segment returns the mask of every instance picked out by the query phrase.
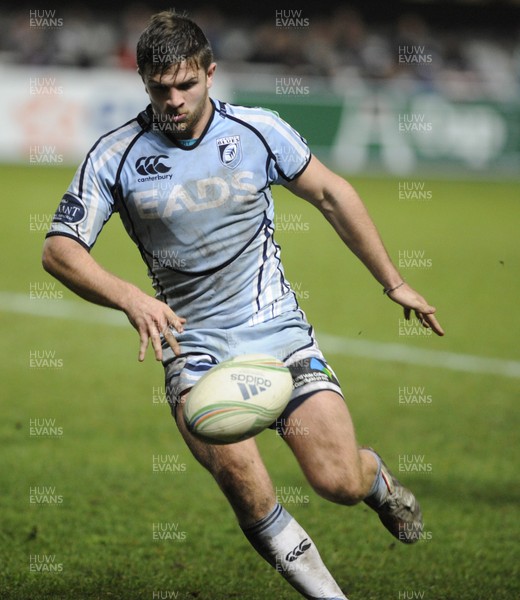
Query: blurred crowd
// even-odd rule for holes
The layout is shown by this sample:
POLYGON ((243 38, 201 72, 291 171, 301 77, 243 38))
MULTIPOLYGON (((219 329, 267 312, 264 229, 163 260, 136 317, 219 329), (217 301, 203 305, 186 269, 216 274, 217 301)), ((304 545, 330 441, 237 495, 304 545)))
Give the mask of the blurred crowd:
MULTIPOLYGON (((319 16, 288 11, 279 18, 273 11, 272 18, 260 20, 246 17, 231 18, 217 9, 217 4, 191 11, 189 15, 199 23, 208 36, 221 67, 251 72, 264 69, 285 75, 318 76, 327 79, 348 76, 350 81, 357 79, 398 81, 411 80, 427 88, 443 86, 449 93, 463 97, 478 87, 480 95, 506 99, 520 96, 520 28, 512 35, 494 34, 487 31, 468 30, 462 27, 435 30, 418 14, 410 13, 382 26, 367 22, 356 9, 345 6, 319 16)), ((93 11, 87 6, 51 11, 35 20, 30 19, 28 10, 9 13, 5 10, 0 19, 0 62, 13 64, 58 65, 87 68, 100 66, 135 70, 135 48, 138 37, 146 25, 152 11, 144 4, 129 4, 124 11, 116 13, 93 11)))

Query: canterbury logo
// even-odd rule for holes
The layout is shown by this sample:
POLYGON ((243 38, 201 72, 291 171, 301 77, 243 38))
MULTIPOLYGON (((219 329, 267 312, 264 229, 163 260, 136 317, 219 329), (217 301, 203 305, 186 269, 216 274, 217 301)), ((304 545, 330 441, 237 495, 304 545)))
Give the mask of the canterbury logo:
POLYGON ((138 173, 142 175, 153 175, 166 173, 171 170, 171 167, 160 161, 163 159, 168 159, 168 156, 164 155, 141 157, 135 162, 135 167, 138 173))
POLYGON ((299 558, 302 555, 310 548, 312 544, 308 540, 306 537, 302 542, 286 555, 285 559, 289 562, 293 562, 299 558))
POLYGON ((252 397, 257 395, 262 392, 268 388, 262 386, 258 386, 253 384, 237 383, 241 393, 244 400, 248 400, 252 397))

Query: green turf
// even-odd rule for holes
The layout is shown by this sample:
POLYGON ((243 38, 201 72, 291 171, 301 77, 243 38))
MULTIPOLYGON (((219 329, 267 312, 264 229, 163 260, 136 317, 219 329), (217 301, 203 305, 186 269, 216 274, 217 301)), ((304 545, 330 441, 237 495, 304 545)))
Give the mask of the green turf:
MULTIPOLYGON (((190 457, 173 425, 167 407, 161 403, 162 369, 150 356, 142 365, 136 362, 138 342, 133 329, 81 321, 86 304, 79 300, 77 321, 2 312, 2 394, 0 502, 0 597, 15 600, 178 598, 205 600, 294 600, 299 596, 256 555, 239 531, 232 512, 207 473, 190 457), (51 419, 62 434, 55 438, 30 435, 29 419, 51 419), (29 353, 34 350, 53 352, 58 368, 30 368, 29 353), (30 487, 53 488, 59 504, 38 505, 30 502, 30 487), (167 523, 177 528, 178 540, 153 540, 153 523, 167 523), (152 472, 152 455, 174 455, 175 472, 152 472), (59 572, 30 572, 30 556, 55 560, 59 572)), ((269 431, 259 435, 260 447, 276 486, 293 491, 286 506, 314 538, 327 565, 352 600, 423 598, 430 600, 510 600, 519 597, 518 379, 327 354, 343 385, 361 442, 377 447, 396 471, 400 455, 422 455, 432 471, 401 476, 418 493, 424 510, 427 538, 414 547, 399 546, 364 505, 347 508, 325 502, 311 490, 282 441, 269 431), (431 398, 430 404, 402 405, 397 398, 401 386, 421 386, 431 398)), ((431 260, 431 268, 403 269, 403 275, 437 306, 447 337, 398 336, 399 308, 382 295, 380 287, 335 238, 330 227, 313 208, 277 188, 277 210, 291 221, 305 224, 301 231, 279 231, 287 276, 297 286, 302 305, 319 333, 520 361, 517 308, 520 285, 518 238, 519 190, 518 183, 423 181, 432 198, 427 201, 403 201, 398 198, 398 179, 352 179, 367 204, 395 260, 400 250, 418 250, 431 260)), ((31 215, 51 215, 73 173, 67 169, 8 167, 0 168, 5 210, 0 229, 3 247, 2 290, 29 295, 30 284, 54 281, 39 267, 43 234, 29 231, 31 215)), ((107 226, 93 253, 105 266, 146 289, 149 285, 137 252, 115 217, 107 226)), ((71 301, 75 297, 57 284, 55 290, 71 301)))

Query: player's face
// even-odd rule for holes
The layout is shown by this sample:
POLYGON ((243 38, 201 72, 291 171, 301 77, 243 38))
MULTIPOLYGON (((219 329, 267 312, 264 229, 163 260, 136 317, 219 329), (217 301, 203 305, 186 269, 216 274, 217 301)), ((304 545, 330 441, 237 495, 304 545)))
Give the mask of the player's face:
POLYGON ((175 65, 162 74, 150 75, 143 77, 145 87, 150 99, 159 127, 173 137, 186 138, 196 138, 200 136, 211 114, 211 105, 208 91, 211 86, 216 65, 212 63, 207 72, 200 67, 197 71, 183 62, 177 72, 175 65))

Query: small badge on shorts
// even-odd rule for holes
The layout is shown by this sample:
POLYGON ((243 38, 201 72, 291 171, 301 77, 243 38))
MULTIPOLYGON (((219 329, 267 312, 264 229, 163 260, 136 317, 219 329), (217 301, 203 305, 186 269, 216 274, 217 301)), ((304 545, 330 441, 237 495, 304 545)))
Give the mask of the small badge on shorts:
POLYGON ((231 169, 235 168, 242 161, 242 152, 240 136, 233 136, 218 138, 216 141, 218 148, 220 160, 223 165, 231 169))
POLYGON ((339 383, 333 371, 328 364, 317 358, 313 357, 304 359, 288 366, 293 378, 293 385, 294 389, 297 389, 305 384, 319 382, 329 382, 339 386, 339 383))

